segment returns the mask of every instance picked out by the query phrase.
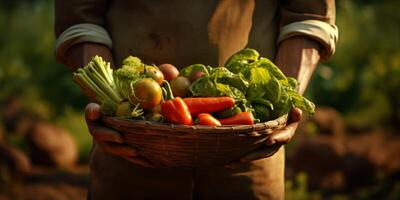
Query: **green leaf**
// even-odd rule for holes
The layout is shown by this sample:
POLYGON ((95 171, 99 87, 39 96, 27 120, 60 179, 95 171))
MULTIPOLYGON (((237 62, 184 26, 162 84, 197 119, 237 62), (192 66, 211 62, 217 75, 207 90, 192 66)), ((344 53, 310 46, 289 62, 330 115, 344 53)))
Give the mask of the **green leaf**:
POLYGON ((230 57, 227 61, 224 66, 230 71, 234 73, 238 73, 244 68, 251 63, 255 62, 259 57, 259 53, 255 50, 254 49, 246 48, 236 53, 230 57))
POLYGON ((274 109, 272 113, 272 118, 277 118, 285 114, 289 113, 289 112, 293 107, 292 103, 288 94, 284 92, 283 92, 281 96, 279 101, 275 103, 274 104, 274 109))
POLYGON ((266 58, 263 57, 259 59, 258 62, 254 63, 254 65, 255 65, 266 68, 269 72, 271 76, 273 76, 279 80, 285 80, 286 78, 286 77, 282 72, 273 62, 266 58))
POLYGON ((198 79, 190 85, 189 89, 193 96, 202 96, 207 97, 207 96, 211 97, 216 96, 220 96, 217 94, 219 94, 213 81, 210 80, 209 76, 206 75, 198 79))
POLYGON ((182 76, 188 77, 194 72, 199 72, 197 71, 203 72, 207 75, 209 75, 209 74, 212 69, 212 67, 203 65, 204 64, 195 64, 188 66, 182 69, 181 69, 179 74, 182 76))
POLYGON ((288 94, 290 97, 291 102, 294 108, 295 107, 299 108, 303 111, 311 115, 314 114, 315 110, 315 105, 310 101, 296 92, 294 91, 288 91, 288 94))
POLYGON ((266 86, 266 92, 264 98, 265 96, 266 100, 269 100, 274 103, 277 103, 280 99, 282 95, 282 91, 283 89, 279 81, 279 80, 274 77, 273 76, 266 86))
POLYGON ((231 72, 227 69, 223 67, 217 67, 219 68, 215 68, 210 77, 216 82, 229 85, 238 89, 242 92, 245 93, 247 90, 249 84, 241 74, 235 74, 231 72))
POLYGON ((269 82, 271 78, 268 71, 266 69, 258 67, 256 67, 248 70, 249 72, 248 77, 249 83, 250 81, 249 87, 246 94, 247 100, 251 102, 256 99, 259 99, 263 97, 267 91, 267 85, 269 82))
POLYGON ((290 87, 294 90, 296 90, 296 89, 298 85, 298 83, 296 79, 292 77, 287 77, 288 82, 290 87))
POLYGON ((269 120, 272 119, 272 114, 271 116, 272 111, 269 107, 263 104, 259 104, 255 103, 257 104, 252 104, 254 110, 253 114, 256 119, 260 119, 259 120, 264 122, 269 120))
POLYGON ((216 84, 216 88, 219 93, 218 97, 219 96, 228 96, 233 97, 233 98, 238 100, 243 99, 245 99, 245 95, 240 90, 236 88, 225 84, 219 83, 214 83, 216 84))

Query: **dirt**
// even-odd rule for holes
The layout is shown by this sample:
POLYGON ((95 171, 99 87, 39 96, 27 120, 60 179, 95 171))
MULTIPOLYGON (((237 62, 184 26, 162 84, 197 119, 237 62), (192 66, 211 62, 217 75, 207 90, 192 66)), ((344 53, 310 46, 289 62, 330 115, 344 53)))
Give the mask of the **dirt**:
POLYGON ((0 194, 0 200, 64 200, 83 200, 87 198, 87 188, 89 177, 89 171, 88 166, 78 166, 73 168, 67 169, 35 168, 33 169, 31 174, 24 179, 24 181, 17 182, 13 182, 8 185, 8 189, 2 197, 0 194))

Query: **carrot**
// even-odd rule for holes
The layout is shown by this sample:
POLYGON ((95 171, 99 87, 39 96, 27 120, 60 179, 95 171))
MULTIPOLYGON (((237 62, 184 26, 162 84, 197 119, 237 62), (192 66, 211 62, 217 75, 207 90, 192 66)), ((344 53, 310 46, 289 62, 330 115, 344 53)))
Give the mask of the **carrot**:
POLYGON ((235 105, 235 99, 231 97, 193 97, 189 98, 185 98, 183 99, 188 107, 190 112, 192 116, 196 116, 201 113, 210 113, 215 112, 229 108, 235 105))
POLYGON ((254 118, 252 114, 253 113, 247 112, 242 112, 240 113, 228 118, 222 119, 219 120, 222 125, 250 125, 254 124, 254 118))
POLYGON ((210 114, 206 113, 203 113, 199 114, 196 120, 196 123, 200 125, 206 125, 215 126, 219 126, 222 124, 219 121, 210 114))

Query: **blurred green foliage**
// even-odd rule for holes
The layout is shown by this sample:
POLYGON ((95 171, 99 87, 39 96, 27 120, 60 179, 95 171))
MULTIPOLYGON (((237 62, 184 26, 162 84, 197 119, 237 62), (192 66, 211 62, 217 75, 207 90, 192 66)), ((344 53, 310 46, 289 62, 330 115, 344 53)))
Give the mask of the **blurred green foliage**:
POLYGON ((400 76, 400 14, 398 11, 400 1, 348 1, 342 0, 337 2, 337 22, 339 29, 339 40, 336 53, 332 59, 322 64, 317 70, 308 90, 308 93, 318 105, 324 105, 333 107, 345 115, 348 125, 353 127, 362 129, 366 128, 390 126, 398 125, 400 121, 400 76))
POLYGON ((53 8, 52 1, 46 0, 42 0, 30 1, 27 0, 23 1, 0 1, 0 42, 0 84, 1 88, 0 97, 0 103, 4 102, 8 97, 17 95, 22 98, 28 108, 35 110, 35 104, 41 104, 47 118, 51 118, 61 116, 66 108, 71 106, 76 109, 82 109, 86 100, 81 94, 78 87, 74 84, 71 78, 71 73, 63 66, 55 63, 54 56, 55 37, 53 31, 53 8))

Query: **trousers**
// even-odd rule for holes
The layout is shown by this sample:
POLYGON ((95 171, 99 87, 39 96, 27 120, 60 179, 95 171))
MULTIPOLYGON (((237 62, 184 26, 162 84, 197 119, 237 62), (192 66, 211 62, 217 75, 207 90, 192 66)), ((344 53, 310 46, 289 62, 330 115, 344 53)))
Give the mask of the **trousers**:
POLYGON ((229 169, 224 167, 194 168, 171 168, 155 169, 138 166, 131 163, 119 157, 104 153, 98 150, 94 147, 90 160, 90 167, 91 171, 88 195, 88 199, 93 200, 118 200, 141 199, 195 200, 222 199, 284 199, 284 148, 282 148, 272 156, 264 159, 257 160, 233 169, 229 169))

